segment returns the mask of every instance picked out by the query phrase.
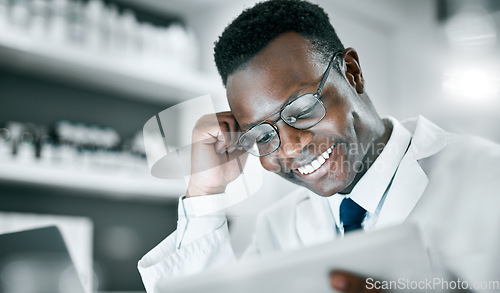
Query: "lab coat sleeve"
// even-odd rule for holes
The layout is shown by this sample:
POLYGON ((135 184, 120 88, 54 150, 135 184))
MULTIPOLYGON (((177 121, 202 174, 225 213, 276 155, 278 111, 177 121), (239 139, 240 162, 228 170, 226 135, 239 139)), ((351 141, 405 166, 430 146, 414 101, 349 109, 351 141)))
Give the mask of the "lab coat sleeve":
POLYGON ((154 293, 156 285, 160 279, 196 274, 206 269, 223 265, 235 261, 235 257, 231 246, 225 214, 221 207, 223 195, 211 195, 204 197, 195 197, 186 199, 180 198, 178 207, 179 217, 176 230, 144 256, 138 263, 138 268, 147 292, 154 293))

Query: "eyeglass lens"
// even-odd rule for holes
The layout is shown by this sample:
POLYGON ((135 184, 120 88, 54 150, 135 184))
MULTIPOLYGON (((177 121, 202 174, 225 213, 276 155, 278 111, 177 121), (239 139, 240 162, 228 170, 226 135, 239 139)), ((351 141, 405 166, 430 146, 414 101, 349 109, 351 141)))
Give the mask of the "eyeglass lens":
MULTIPOLYGON (((281 110, 281 117, 285 123, 297 129, 306 129, 311 127, 318 123, 325 115, 326 111, 322 103, 318 100, 316 96, 312 94, 305 94, 295 100, 281 110)), ((240 139, 240 143, 242 147, 253 155, 258 156, 264 156, 277 150, 280 145, 280 139, 275 127, 268 123, 263 123, 247 131, 240 139)))

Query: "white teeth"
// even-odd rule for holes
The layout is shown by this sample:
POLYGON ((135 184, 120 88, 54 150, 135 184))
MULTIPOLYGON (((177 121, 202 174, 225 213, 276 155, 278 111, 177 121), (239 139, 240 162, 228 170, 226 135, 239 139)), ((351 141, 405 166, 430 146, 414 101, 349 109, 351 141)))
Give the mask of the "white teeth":
POLYGON ((302 174, 308 174, 313 172, 320 168, 326 161, 330 156, 329 154, 331 154, 334 147, 335 146, 333 146, 329 148, 317 158, 314 160, 309 164, 298 168, 298 171, 302 174))

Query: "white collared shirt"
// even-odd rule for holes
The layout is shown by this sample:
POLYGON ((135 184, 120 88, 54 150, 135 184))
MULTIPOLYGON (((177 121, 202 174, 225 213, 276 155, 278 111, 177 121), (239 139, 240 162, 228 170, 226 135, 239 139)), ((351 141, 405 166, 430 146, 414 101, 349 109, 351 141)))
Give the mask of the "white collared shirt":
POLYGON ((411 139, 411 133, 405 128, 392 116, 387 118, 392 125, 393 129, 389 139, 383 150, 367 171, 357 183, 349 194, 336 194, 328 198, 329 205, 339 232, 343 235, 343 226, 340 220, 340 204, 344 198, 350 198, 368 212, 362 224, 365 230, 370 230, 375 224, 394 175, 397 170, 399 165, 407 150, 411 139))

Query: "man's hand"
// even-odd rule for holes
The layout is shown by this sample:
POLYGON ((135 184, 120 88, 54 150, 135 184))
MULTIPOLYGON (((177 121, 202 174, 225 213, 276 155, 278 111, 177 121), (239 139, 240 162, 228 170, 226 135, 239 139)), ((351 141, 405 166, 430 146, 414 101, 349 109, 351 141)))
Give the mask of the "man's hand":
POLYGON ((240 131, 239 127, 234 117, 231 112, 219 112, 221 113, 205 115, 198 120, 193 131, 192 137, 191 166, 191 176, 187 191, 187 197, 220 193, 224 192, 227 185, 234 180, 240 175, 248 154, 245 150, 239 150, 236 146, 240 131))
POLYGON ((330 272, 330 284, 333 289, 340 292, 349 293, 372 293, 383 292, 379 289, 367 289, 366 282, 366 278, 361 277, 344 271, 339 271, 338 270, 330 272))

